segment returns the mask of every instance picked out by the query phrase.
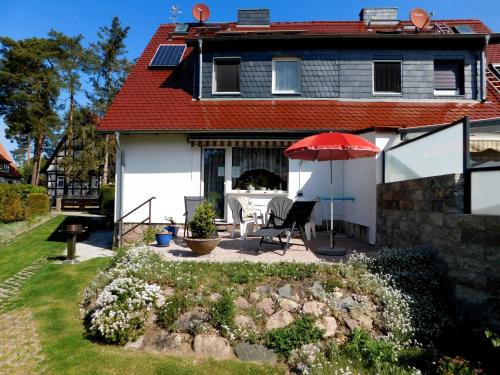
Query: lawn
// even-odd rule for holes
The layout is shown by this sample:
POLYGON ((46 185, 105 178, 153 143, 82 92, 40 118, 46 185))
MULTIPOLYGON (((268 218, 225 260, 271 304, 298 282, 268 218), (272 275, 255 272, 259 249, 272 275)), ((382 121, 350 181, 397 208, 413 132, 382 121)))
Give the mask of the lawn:
POLYGON ((53 234, 65 219, 65 216, 58 216, 22 235, 18 238, 4 245, 0 245, 0 283, 7 279, 31 264, 36 260, 43 257, 58 255, 63 251, 66 245, 65 242, 61 242, 60 238, 56 238, 53 234))
POLYGON ((51 264, 47 266, 25 284, 22 294, 21 303, 32 310, 37 324, 46 360, 44 367, 49 369, 49 373, 61 374, 202 374, 278 374, 283 372, 275 368, 258 366, 234 361, 222 361, 182 359, 126 351, 119 347, 95 344, 85 338, 83 325, 80 319, 79 304, 82 298, 82 292, 99 269, 105 267, 109 260, 100 258, 76 265, 61 265, 51 264))

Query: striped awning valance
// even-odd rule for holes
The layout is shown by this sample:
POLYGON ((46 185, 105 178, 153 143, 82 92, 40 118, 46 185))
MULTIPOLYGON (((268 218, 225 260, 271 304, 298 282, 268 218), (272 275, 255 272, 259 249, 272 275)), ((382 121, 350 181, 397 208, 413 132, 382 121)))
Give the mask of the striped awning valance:
POLYGON ((189 141, 192 147, 241 147, 264 148, 286 148, 296 141, 292 140, 254 139, 190 139, 189 141))
POLYGON ((490 150, 494 150, 498 152, 500 152, 500 141, 496 140, 471 140, 470 143, 470 152, 481 152, 490 149, 490 150))

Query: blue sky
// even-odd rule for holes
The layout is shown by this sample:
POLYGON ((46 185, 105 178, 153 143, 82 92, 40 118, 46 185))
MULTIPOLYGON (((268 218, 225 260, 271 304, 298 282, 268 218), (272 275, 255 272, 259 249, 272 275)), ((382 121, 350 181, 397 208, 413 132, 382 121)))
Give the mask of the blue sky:
MULTIPOLYGON (((113 16, 118 15, 124 24, 131 27, 127 43, 130 58, 138 57, 159 24, 169 22, 169 10, 171 5, 178 4, 183 13, 178 16, 179 22, 192 20, 191 8, 197 1, 171 0, 53 0, 0 0, 0 35, 20 39, 34 36, 43 37, 52 28, 70 35, 83 34, 87 42, 95 40, 98 27, 109 24, 113 16)), ((253 8, 260 7, 271 8, 271 21, 316 20, 356 20, 362 7, 394 6, 399 8, 400 19, 406 19, 410 9, 418 6, 435 13, 435 18, 481 18, 493 31, 500 32, 500 0, 398 0, 325 0, 307 1, 285 0, 250 1, 236 0, 204 1, 211 9, 210 21, 235 21, 237 8, 253 8)), ((5 126, 0 118, 0 142, 10 150, 16 147, 3 137, 5 126)))

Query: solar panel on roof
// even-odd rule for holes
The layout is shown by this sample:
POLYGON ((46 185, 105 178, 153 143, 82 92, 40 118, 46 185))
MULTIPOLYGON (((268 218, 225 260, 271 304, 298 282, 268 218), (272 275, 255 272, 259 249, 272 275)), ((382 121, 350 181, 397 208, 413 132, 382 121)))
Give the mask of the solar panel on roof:
POLYGON ((188 32, 189 24, 177 24, 174 31, 176 33, 186 33, 188 32))
POLYGON ((453 27, 457 33, 468 34, 474 34, 474 32, 472 28, 468 25, 457 25, 453 27))
POLYGON ((166 67, 175 66, 179 65, 183 55, 186 45, 160 45, 157 50, 150 64, 151 67, 166 67))

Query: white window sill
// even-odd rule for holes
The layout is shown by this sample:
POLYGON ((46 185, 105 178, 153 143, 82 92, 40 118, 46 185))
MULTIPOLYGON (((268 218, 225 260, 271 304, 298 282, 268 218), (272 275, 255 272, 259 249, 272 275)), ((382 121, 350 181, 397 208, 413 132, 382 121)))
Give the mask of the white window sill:
POLYGON ((434 96, 447 96, 462 97, 465 95, 463 94, 458 93, 454 90, 434 90, 434 96))
POLYGON ((275 95, 299 95, 303 94, 301 92, 293 91, 272 91, 272 94, 275 95))
POLYGON ((212 95, 241 95, 241 92, 212 92, 212 95))
POLYGON ((373 92, 373 95, 376 96, 402 96, 402 92, 373 92))

